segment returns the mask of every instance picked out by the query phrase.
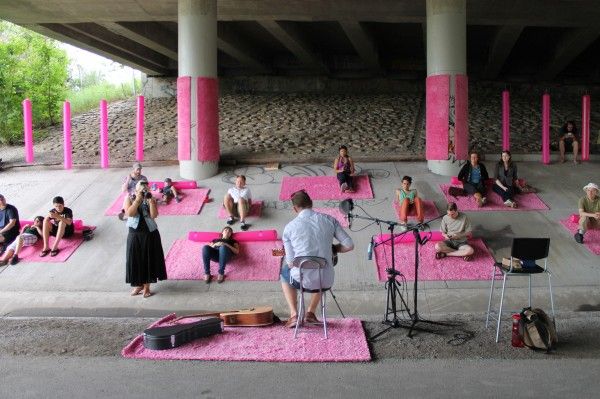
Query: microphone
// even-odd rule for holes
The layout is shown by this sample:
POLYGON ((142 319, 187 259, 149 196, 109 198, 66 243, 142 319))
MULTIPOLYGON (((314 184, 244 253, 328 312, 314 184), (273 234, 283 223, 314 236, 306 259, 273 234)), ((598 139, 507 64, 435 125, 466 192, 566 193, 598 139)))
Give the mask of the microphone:
POLYGON ((371 237, 370 243, 369 243, 367 251, 367 258, 368 260, 372 260, 372 257, 374 245, 373 237, 371 237))

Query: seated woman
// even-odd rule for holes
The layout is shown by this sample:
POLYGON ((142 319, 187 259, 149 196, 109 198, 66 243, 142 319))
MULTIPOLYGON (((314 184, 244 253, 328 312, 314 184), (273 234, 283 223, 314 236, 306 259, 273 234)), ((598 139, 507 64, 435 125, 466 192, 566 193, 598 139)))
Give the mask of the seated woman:
POLYGON ((224 280, 225 267, 227 262, 231 259, 232 255, 236 255, 239 254, 239 244, 236 240, 232 238, 233 232, 232 228, 227 226, 223 228, 220 238, 215 239, 209 244, 204 246, 202 250, 202 255, 205 275, 204 276, 204 280, 207 284, 211 282, 212 277, 210 273, 210 260, 218 261, 219 263, 217 282, 221 284, 224 280))
POLYGON ((510 151, 506 150, 502 152, 500 161, 496 164, 496 178, 495 183, 493 186, 493 191, 502 197, 505 205, 513 208, 517 208, 517 204, 514 200, 514 195, 519 192, 517 185, 517 168, 516 164, 512 162, 510 151))
POLYGON ((338 181, 340 185, 340 189, 343 194, 345 192, 350 193, 354 192, 353 177, 355 173, 354 163, 352 159, 348 154, 348 148, 344 145, 339 146, 339 154, 334 161, 333 165, 333 169, 335 170, 338 181))
POLYGON ((470 155, 470 162, 467 162, 461 169, 458 175, 458 179, 462 181, 464 190, 469 194, 473 195, 477 203, 478 207, 482 207, 486 201, 486 189, 485 182, 489 177, 485 165, 479 162, 479 154, 473 150, 470 155))
POLYGON ((424 220, 424 214, 422 201, 418 195, 416 189, 411 189, 412 179, 409 175, 402 178, 402 188, 395 190, 400 208, 400 219, 401 225, 406 225, 408 220, 408 213, 411 208, 414 208, 417 218, 418 223, 422 223, 424 220))
POLYGON ((8 265, 9 260, 11 265, 15 265, 20 261, 18 256, 21 250, 25 246, 33 246, 42 236, 43 231, 42 230, 44 218, 43 216, 36 216, 32 226, 27 224, 21 230, 21 234, 8 246, 4 255, 0 261, 0 266, 8 265))
POLYGON ((578 153, 579 145, 577 134, 577 128, 574 121, 567 121, 562 127, 560 131, 559 144, 560 158, 560 162, 563 163, 565 162, 565 151, 572 151, 574 156, 573 161, 576 165, 578 162, 577 157, 578 153))

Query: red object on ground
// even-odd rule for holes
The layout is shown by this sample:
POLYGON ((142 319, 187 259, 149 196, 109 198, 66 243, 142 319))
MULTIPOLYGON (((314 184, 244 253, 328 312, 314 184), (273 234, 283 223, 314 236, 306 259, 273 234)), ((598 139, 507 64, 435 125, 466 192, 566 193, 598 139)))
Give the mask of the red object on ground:
POLYGON ((516 313, 512 315, 512 336, 511 343, 513 347, 523 347, 524 345, 521 334, 520 335, 519 326, 521 317, 520 314, 516 313))

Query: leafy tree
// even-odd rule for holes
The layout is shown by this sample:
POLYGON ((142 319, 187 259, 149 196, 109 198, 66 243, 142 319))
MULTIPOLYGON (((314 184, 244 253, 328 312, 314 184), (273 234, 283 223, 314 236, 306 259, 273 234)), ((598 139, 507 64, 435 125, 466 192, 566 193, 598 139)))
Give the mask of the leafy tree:
POLYGON ((58 42, 33 32, 0 20, 0 143, 16 143, 21 141, 23 136, 22 101, 26 98, 30 98, 32 102, 33 120, 37 127, 43 127, 56 122, 60 120, 61 104, 65 97, 67 89, 68 67, 68 58, 65 51, 58 46, 58 42))

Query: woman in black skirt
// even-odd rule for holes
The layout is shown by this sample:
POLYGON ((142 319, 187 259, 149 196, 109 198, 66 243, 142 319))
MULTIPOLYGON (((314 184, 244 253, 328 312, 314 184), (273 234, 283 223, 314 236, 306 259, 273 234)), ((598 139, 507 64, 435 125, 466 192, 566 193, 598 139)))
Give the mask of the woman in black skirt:
POLYGON ((127 225, 129 229, 126 252, 126 280, 133 288, 131 295, 135 296, 142 292, 144 298, 151 297, 150 284, 167 278, 163 251, 160 236, 157 225, 154 220, 158 215, 156 200, 152 196, 148 189, 148 183, 144 181, 139 181, 136 186, 135 198, 133 202, 129 196, 125 197, 123 208, 127 217, 127 225))

